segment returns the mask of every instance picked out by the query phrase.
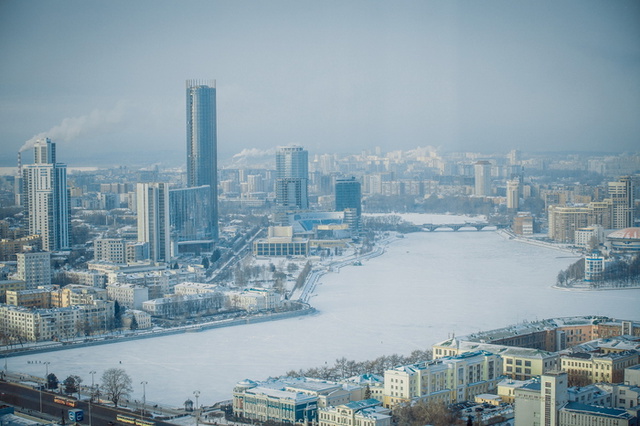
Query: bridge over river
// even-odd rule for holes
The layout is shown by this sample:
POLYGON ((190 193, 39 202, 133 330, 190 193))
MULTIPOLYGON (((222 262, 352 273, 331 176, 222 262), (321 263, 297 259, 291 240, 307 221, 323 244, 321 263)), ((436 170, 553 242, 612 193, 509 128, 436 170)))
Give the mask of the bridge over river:
POLYGON ((428 223, 420 225, 423 231, 434 231, 438 229, 445 228, 450 229, 454 231, 458 231, 462 229, 466 229, 473 228, 478 231, 486 230, 495 230, 508 228, 509 224, 481 222, 467 222, 463 223, 441 224, 428 223))

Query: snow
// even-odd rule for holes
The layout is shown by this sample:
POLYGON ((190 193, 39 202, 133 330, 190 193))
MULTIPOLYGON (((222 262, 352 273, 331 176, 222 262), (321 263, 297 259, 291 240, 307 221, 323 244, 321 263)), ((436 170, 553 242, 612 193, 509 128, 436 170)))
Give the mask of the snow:
MULTIPOLYGON (((333 364, 340 357, 361 361, 395 353, 408 355, 412 350, 427 348, 454 332, 459 335, 502 327, 529 320, 579 315, 600 315, 639 320, 640 289, 592 292, 559 291, 552 288, 558 272, 577 259, 565 253, 504 238, 493 231, 427 232, 410 234, 390 244, 384 255, 321 277, 310 302, 318 310, 317 314, 283 320, 54 352, 8 358, 9 370, 44 376, 44 366, 27 361, 50 361, 49 370, 62 380, 71 374, 82 376, 86 385, 91 383, 90 371, 95 370, 97 384, 105 368, 121 367, 132 377, 134 390, 129 400, 142 400, 142 381, 146 381, 146 401, 179 407, 199 389, 201 405, 210 405, 218 401, 231 399, 234 385, 244 379, 260 380, 284 374, 288 371, 333 364)), ((417 223, 452 223, 456 220, 454 216, 424 216, 416 218, 417 223)))

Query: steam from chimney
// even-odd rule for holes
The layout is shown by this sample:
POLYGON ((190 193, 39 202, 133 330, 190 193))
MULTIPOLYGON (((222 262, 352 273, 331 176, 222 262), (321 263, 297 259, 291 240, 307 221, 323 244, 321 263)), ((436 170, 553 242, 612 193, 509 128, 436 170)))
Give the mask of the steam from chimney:
POLYGON ((92 134, 109 132, 115 127, 122 122, 125 116, 126 102, 119 102, 113 109, 108 111, 100 110, 94 110, 90 114, 78 117, 66 118, 59 124, 47 131, 37 134, 30 139, 20 148, 20 152, 33 148, 36 141, 47 137, 53 140, 68 142, 82 136, 92 134))

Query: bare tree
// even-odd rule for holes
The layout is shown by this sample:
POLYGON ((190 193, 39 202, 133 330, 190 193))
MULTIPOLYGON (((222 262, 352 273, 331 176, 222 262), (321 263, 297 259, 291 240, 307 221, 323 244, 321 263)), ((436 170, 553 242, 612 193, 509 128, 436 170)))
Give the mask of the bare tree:
POLYGON ((102 378, 102 386, 105 396, 115 404, 116 408, 121 398, 129 396, 129 393, 132 392, 132 382, 130 376, 126 373, 124 369, 116 368, 111 368, 104 371, 102 378))

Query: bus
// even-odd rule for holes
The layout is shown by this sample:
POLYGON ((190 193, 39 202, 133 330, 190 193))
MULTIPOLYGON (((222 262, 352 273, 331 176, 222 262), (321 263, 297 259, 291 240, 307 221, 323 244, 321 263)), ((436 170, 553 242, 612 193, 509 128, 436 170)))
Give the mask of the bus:
POLYGON ((77 404, 77 400, 72 398, 59 396, 55 396, 53 401, 56 403, 71 407, 76 407, 78 403, 77 404))
POLYGON ((141 419, 138 419, 133 417, 120 414, 119 413, 116 417, 117 421, 122 423, 127 424, 138 426, 155 426, 155 422, 141 419))

